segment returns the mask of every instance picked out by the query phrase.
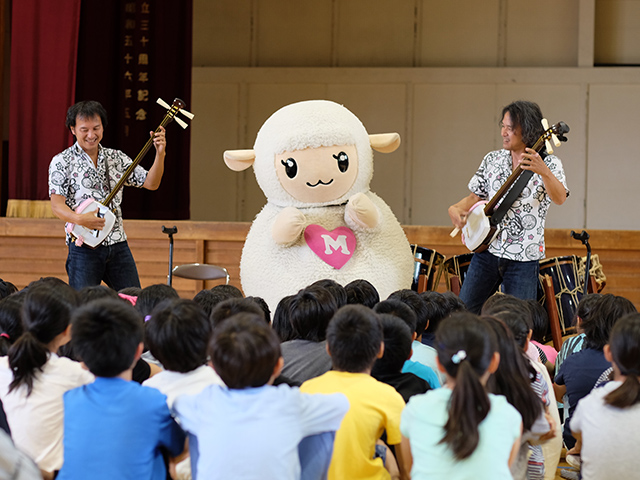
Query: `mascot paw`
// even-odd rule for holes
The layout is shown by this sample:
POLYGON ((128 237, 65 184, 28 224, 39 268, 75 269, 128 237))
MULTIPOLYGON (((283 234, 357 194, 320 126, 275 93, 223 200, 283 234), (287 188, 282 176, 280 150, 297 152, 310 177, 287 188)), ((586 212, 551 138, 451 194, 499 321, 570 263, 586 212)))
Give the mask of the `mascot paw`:
POLYGON ((278 214, 272 227, 272 237, 276 243, 285 245, 295 242, 303 232, 306 221, 304 214, 294 207, 287 207, 278 214))
POLYGON ((377 227, 380 221, 380 217, 378 209, 368 197, 362 193, 357 193, 350 198, 346 206, 345 213, 345 221, 349 224, 363 228, 371 229, 377 227))

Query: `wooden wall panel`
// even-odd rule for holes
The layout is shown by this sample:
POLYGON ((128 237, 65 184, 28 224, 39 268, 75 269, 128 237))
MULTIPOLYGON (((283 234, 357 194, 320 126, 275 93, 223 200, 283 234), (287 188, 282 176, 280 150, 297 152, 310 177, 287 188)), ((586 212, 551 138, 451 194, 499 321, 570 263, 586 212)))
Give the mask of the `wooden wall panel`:
POLYGON ((414 48, 415 3, 410 1, 370 0, 349 0, 351 1, 334 2, 337 9, 337 18, 335 27, 336 35, 336 66, 354 66, 409 67, 413 66, 414 56, 413 52, 414 48))
POLYGON ((252 37, 254 25, 252 20, 253 0, 194 0, 193 5, 193 66, 209 66, 214 65, 237 66, 251 66, 252 54, 252 37))
POLYGON ((500 0, 467 1, 463 0, 450 0, 445 2, 437 0, 422 0, 419 27, 418 66, 430 67, 487 66, 501 66, 498 49, 501 32, 500 11, 500 0), (449 18, 453 21, 442 21, 449 18))
POLYGON ((505 65, 517 67, 522 66, 541 66, 545 67, 577 65, 578 49, 578 16, 580 4, 580 0, 567 0, 560 2, 553 0, 538 0, 533 4, 529 2, 520 0, 507 0, 506 5, 505 65))
MULTIPOLYGON (((59 227, 61 222, 54 220, 37 220, 0 218, 0 278, 13 283, 20 288, 43 276, 55 276, 67 280, 64 264, 66 256, 66 249, 59 227)), ((239 266, 242 249, 250 223, 198 222, 179 221, 175 223, 178 228, 174 245, 174 266, 186 263, 211 263, 227 268, 231 278, 230 283, 240 288, 239 266)), ((592 230, 590 241, 593 253, 599 255, 607 280, 604 292, 626 296, 640 309, 640 231, 620 231, 592 230)), ((169 243, 166 235, 162 234, 160 222, 147 220, 132 220, 124 222, 133 254, 136 259, 143 287, 167 281, 169 254, 169 243)), ((430 248, 448 257, 467 253, 466 248, 460 244, 459 238, 452 239, 449 235, 451 227, 405 226, 405 232, 410 242, 430 248)), ((569 230, 551 228, 547 233, 547 257, 570 255, 586 256, 586 249, 580 242, 572 239, 569 230)), ((174 277, 174 286, 183 298, 191 298, 202 288, 210 288, 221 281, 201 282, 174 277)), ((265 282, 277 280, 265 272, 265 282)), ((444 290, 444 282, 440 282, 440 291, 444 290)))
POLYGON ((410 167, 412 172, 410 197, 408 203, 411 208, 411 215, 406 223, 422 225, 442 225, 450 223, 446 208, 468 194, 467 183, 480 164, 484 155, 498 146, 496 133, 499 113, 495 105, 495 85, 473 85, 452 82, 415 85, 414 94, 413 118, 411 124, 411 154, 410 167))
MULTIPOLYGON (((241 89, 237 84, 218 85, 212 89, 202 88, 196 80, 193 87, 192 105, 186 108, 196 115, 190 126, 192 130, 190 177, 190 191, 202 193, 191 197, 190 211, 192 219, 208 219, 211 213, 215 209, 215 218, 219 221, 234 221, 238 216, 239 203, 237 199, 242 198, 242 193, 239 189, 239 174, 227 168, 223 159, 223 152, 228 149, 250 148, 252 144, 242 145, 242 133, 240 126, 244 113, 241 109, 240 99, 241 89)), ((189 159, 172 157, 170 152, 166 162, 188 163, 189 159)), ((171 137, 167 140, 171 142, 171 137)))
POLYGON ((640 2, 636 0, 596 0, 595 5, 596 10, 595 21, 595 47, 594 55, 596 64, 615 65, 640 65, 640 51, 637 47, 640 30, 637 25, 640 17, 640 2))
POLYGON ((587 176, 587 223, 595 228, 610 229, 620 229, 632 223, 638 227, 639 214, 636 206, 640 201, 640 190, 637 185, 640 168, 636 141, 640 127, 640 85, 592 85, 589 90, 589 110, 599 114, 590 116, 588 128, 588 148, 589 156, 587 176), (635 139, 629 143, 620 139, 635 139), (604 203, 608 203, 608 208, 601 208, 604 203))

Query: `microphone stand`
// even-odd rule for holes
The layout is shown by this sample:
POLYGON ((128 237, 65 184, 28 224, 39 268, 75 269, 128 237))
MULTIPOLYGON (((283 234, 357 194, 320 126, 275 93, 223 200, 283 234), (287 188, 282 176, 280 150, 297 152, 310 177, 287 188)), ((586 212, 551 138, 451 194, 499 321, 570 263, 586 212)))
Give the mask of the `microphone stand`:
POLYGON ((572 230, 571 233, 572 238, 579 240, 585 245, 587 249, 587 253, 585 265, 585 274, 583 291, 584 295, 588 293, 588 284, 590 272, 590 266, 591 248, 589 242, 590 235, 584 230, 578 234, 572 230))

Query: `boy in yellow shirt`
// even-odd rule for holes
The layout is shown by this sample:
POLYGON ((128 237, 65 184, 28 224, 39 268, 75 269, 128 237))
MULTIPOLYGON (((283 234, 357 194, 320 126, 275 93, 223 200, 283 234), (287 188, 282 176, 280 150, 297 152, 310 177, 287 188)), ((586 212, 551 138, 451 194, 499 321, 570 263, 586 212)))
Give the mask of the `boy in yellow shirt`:
MULTIPOLYGON (((384 459, 376 455, 376 443, 386 430, 388 445, 398 445, 402 438, 399 427, 404 401, 393 387, 375 380, 370 374, 374 362, 383 355, 384 349, 382 329, 378 315, 369 308, 359 305, 348 305, 338 310, 327 328, 327 349, 332 361, 333 370, 302 384, 300 391, 308 393, 342 393, 349 399, 350 407, 336 434, 333 454, 328 476, 329 480, 347 479, 389 479, 390 475, 386 468, 384 459)), ((399 457, 397 461, 402 478, 409 478, 403 457, 399 457)), ((397 447, 396 452, 402 451, 397 447)))

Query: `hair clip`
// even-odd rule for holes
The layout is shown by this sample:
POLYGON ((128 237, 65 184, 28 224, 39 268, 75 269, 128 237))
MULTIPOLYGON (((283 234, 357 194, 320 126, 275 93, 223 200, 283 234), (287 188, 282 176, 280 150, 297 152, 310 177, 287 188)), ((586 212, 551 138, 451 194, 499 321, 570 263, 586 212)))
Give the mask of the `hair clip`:
POLYGON ((4 337, 8 339, 9 341, 10 339, 10 338, 9 334, 8 334, 4 332, 2 332, 1 334, 0 332, 0 337, 4 337))
POLYGON ((467 358, 467 354, 465 350, 459 350, 458 352, 451 357, 451 361, 455 364, 460 364, 460 362, 467 358))

